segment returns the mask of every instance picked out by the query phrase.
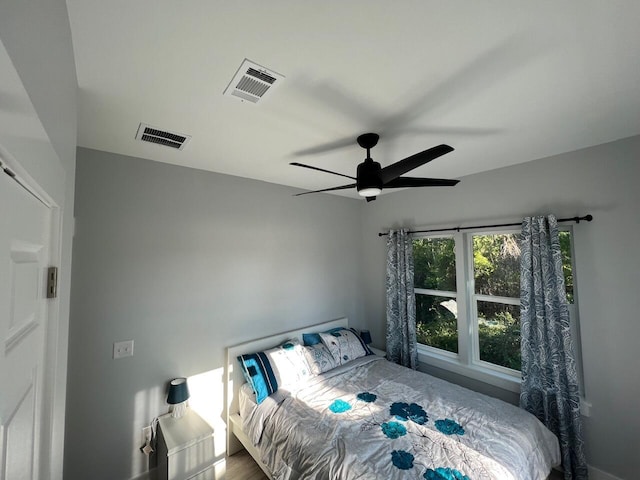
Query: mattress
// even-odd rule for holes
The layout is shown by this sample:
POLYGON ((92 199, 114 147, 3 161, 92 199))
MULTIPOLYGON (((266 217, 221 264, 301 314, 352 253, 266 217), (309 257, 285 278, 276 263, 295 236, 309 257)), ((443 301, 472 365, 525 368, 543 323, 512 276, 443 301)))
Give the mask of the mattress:
POLYGON ((311 480, 414 479, 497 480, 541 480, 547 477, 552 467, 561 463, 557 438, 528 412, 499 400, 394 364, 378 357, 369 356, 355 360, 308 381, 294 391, 279 391, 258 405, 246 410, 242 419, 243 429, 259 453, 260 459, 278 480, 306 479, 311 480))

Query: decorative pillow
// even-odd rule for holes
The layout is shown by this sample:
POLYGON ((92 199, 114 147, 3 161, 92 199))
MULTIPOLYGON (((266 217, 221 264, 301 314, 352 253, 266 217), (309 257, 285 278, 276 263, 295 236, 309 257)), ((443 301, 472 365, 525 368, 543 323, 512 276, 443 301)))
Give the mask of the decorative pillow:
POLYGON ((320 337, 318 333, 303 333, 302 337, 304 346, 309 346, 316 345, 321 343, 321 341, 320 337))
POLYGON ((360 342, 362 346, 365 350, 366 351, 366 355, 375 355, 374 353, 365 342, 357 331, 353 328, 349 328, 349 329, 356 337, 360 342))
POLYGON ((337 365, 342 365, 357 358, 368 355, 372 353, 360 338, 354 331, 344 329, 331 333, 319 333, 320 337, 323 343, 331 353, 335 360, 337 365))
POLYGON ((241 365, 245 378, 255 392, 257 403, 261 403, 264 399, 275 392, 280 388, 289 388, 297 385, 312 375, 302 347, 297 339, 292 339, 277 347, 261 352, 257 352, 252 354, 240 355, 238 359, 241 365))
MULTIPOLYGON (((305 333, 302 335, 303 341, 303 345, 308 346, 315 345, 321 343, 320 333, 305 333)), ((333 333, 345 329, 344 327, 336 327, 323 333, 333 333)))
POLYGON ((304 352, 304 347, 300 344, 299 340, 294 338, 284 343, 279 347, 266 351, 276 376, 279 388, 290 388, 296 386, 305 381, 312 375, 304 352))
POLYGON ((247 381, 251 386, 256 395, 256 399, 257 403, 261 403, 266 398, 277 390, 278 386, 276 378, 270 362, 267 356, 264 352, 259 352, 255 353, 237 356, 241 365, 244 376, 247 381))
POLYGON ((318 375, 334 368, 338 365, 330 351, 325 347, 323 343, 318 343, 312 345, 303 347, 304 351, 311 373, 315 375, 318 375))

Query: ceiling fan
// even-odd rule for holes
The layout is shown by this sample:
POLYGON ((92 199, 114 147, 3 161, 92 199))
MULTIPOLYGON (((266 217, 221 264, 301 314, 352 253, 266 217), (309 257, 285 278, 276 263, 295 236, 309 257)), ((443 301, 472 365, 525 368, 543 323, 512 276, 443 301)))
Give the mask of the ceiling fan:
POLYGON ((365 197, 368 202, 376 199, 383 189, 392 188, 424 187, 441 186, 455 186, 460 180, 408 177, 402 177, 403 174, 410 171, 454 150, 450 145, 442 144, 412 155, 404 159, 382 168, 380 163, 373 161, 370 155, 370 150, 378 143, 379 135, 375 133, 366 133, 357 137, 357 143, 363 148, 367 150, 367 158, 357 166, 356 178, 351 176, 316 167, 295 162, 289 164, 341 176, 355 180, 355 183, 324 189, 300 193, 295 196, 346 189, 356 187, 359 195, 365 197))

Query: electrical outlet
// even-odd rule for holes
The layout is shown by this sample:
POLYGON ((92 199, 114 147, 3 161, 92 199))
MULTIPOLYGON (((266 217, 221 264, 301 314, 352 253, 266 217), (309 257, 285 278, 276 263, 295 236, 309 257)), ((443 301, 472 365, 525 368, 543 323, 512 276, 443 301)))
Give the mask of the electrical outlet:
POLYGON ((133 356, 134 340, 126 340, 128 341, 115 342, 113 345, 113 359, 117 359, 125 357, 133 356))
POLYGON ((148 456, 154 451, 151 446, 153 431, 151 426, 146 426, 142 428, 142 447, 140 447, 141 452, 148 456))

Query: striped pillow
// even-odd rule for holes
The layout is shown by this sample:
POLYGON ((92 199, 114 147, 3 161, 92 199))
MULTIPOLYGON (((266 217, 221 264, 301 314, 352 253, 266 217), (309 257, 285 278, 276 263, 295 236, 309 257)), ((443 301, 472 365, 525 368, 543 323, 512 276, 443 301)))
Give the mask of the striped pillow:
POLYGON ((241 355, 237 357, 242 367, 243 374, 255 393, 257 403, 261 403, 266 398, 277 390, 278 386, 274 371, 269 360, 264 352, 259 352, 251 354, 241 355))
POLYGON ((302 346, 297 339, 291 339, 279 346, 265 351, 239 356, 238 359, 241 365, 245 378, 255 392, 257 404, 261 402, 267 397, 279 389, 294 389, 298 387, 312 375, 302 346))

